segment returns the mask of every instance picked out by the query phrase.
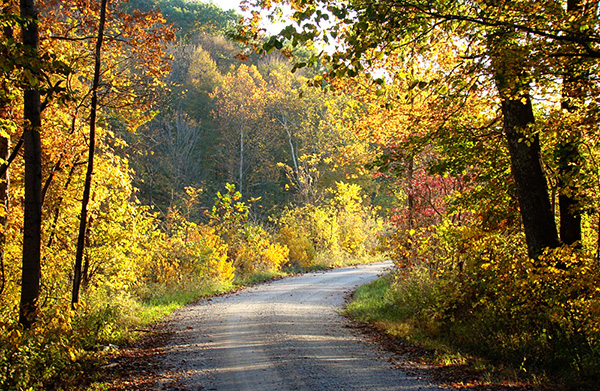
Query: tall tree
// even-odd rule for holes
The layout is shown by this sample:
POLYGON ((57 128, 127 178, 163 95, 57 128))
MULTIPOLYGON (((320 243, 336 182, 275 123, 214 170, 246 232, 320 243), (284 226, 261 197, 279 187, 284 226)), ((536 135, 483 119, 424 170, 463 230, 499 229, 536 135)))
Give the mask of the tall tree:
POLYGON ((73 280, 72 301, 70 302, 74 305, 79 302, 79 293, 82 275, 82 263, 85 244, 85 240, 87 235, 87 224, 88 206, 90 197, 91 185, 93 174, 96 137, 96 122, 98 107, 98 90, 100 82, 101 70, 101 59, 102 45, 104 37, 104 30, 106 19, 106 12, 108 0, 102 0, 101 5, 99 23, 94 56, 94 71, 91 95, 91 101, 89 129, 89 138, 88 161, 84 187, 76 252, 73 280))
POLYGON ((515 38, 501 28, 501 31, 490 35, 488 49, 491 53, 493 72, 500 98, 504 124, 503 128, 509 151, 513 178, 516 186, 523 224, 527 240, 529 257, 536 258, 544 248, 555 248, 559 243, 554 216, 549 198, 547 181, 541 163, 541 154, 539 134, 530 132, 535 120, 529 90, 529 79, 524 62, 528 52, 519 46, 515 38))
MULTIPOLYGON (((558 165, 558 196, 560 223, 560 237, 562 242, 569 245, 580 243, 582 236, 582 206, 580 200, 580 170, 582 162, 582 157, 579 149, 582 141, 581 133, 576 122, 571 128, 564 129, 559 136, 555 153, 558 165)), ((589 83, 589 60, 585 59, 585 54, 578 45, 571 44, 565 49, 573 55, 565 59, 562 79, 562 98, 561 107, 565 116, 575 113, 582 107, 586 97, 586 89, 589 83)), ((567 0, 567 14, 579 28, 583 36, 589 28, 585 26, 586 14, 595 14, 597 10, 597 3, 591 4, 586 4, 581 0, 567 0)))
MULTIPOLYGON (((24 92, 24 128, 23 132, 24 146, 25 176, 25 188, 23 242, 21 296, 19 310, 19 322, 25 328, 29 328, 36 319, 40 289, 41 267, 41 219, 42 215, 41 180, 42 171, 40 134, 41 130, 41 110, 40 91, 33 85, 24 92)), ((22 40, 29 53, 31 60, 35 63, 39 58, 38 12, 34 0, 20 0, 21 16, 26 19, 22 29, 22 40)))

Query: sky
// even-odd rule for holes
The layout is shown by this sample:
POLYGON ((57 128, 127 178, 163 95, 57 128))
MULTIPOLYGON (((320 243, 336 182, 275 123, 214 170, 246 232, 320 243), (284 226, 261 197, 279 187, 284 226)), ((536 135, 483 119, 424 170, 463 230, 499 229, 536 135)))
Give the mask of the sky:
MULTIPOLYGON (((219 7, 224 10, 235 9, 239 13, 243 15, 243 12, 239 9, 239 5, 242 0, 201 0, 201 1, 213 3, 219 7)), ((265 17, 261 22, 261 27, 265 28, 268 33, 274 34, 280 31, 284 26, 285 28, 285 23, 272 23, 268 22, 265 17)))
POLYGON ((209 1, 215 4, 224 10, 235 9, 239 12, 239 6, 240 0, 211 0, 209 1))

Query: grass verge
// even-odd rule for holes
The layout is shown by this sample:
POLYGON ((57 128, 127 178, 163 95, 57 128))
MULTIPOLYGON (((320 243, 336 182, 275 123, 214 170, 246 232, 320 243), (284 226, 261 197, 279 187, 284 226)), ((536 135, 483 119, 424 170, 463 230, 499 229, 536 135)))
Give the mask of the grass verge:
POLYGON ((463 351, 448 340, 450 334, 445 334, 433 313, 429 313, 432 306, 428 281, 420 280, 420 284, 414 285, 415 281, 405 282, 397 279, 395 275, 391 274, 358 288, 345 310, 346 315, 362 324, 361 328, 372 334, 380 334, 376 338, 384 342, 386 348, 406 356, 410 356, 409 361, 425 364, 422 368, 434 377, 439 377, 441 381, 459 389, 506 390, 563 389, 557 386, 549 384, 544 376, 537 373, 523 373, 520 369, 504 363, 492 362, 483 357, 463 351), (402 299, 398 298, 399 291, 404 295, 402 299))

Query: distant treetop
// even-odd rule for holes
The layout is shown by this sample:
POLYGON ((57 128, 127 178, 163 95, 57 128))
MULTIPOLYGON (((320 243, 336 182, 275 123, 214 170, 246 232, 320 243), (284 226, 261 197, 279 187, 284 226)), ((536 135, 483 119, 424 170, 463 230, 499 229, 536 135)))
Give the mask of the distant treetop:
POLYGON ((179 37, 187 39, 197 32, 202 32, 213 35, 219 35, 223 34, 235 24, 238 20, 242 17, 233 10, 223 10, 214 4, 200 1, 189 0, 129 0, 129 2, 124 4, 124 8, 129 11, 138 10, 144 12, 159 8, 169 24, 173 24, 177 28, 179 37))

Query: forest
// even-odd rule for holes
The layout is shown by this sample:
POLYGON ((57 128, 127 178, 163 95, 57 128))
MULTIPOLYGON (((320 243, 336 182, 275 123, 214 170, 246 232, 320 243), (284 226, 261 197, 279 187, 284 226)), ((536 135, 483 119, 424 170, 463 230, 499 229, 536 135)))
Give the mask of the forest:
POLYGON ((141 337, 139 330, 185 303, 276 276, 390 258, 396 263, 393 273, 358 291, 347 313, 374 323, 396 336, 465 361, 474 356, 536 386, 548 383, 571 389, 592 389, 600 385, 600 157, 599 108, 600 10, 595 0, 492 1, 398 0, 254 0, 245 2, 245 17, 205 2, 189 0, 0 0, 0 390, 85 389, 95 382, 94 371, 119 344, 141 337), (278 34, 267 33, 260 20, 284 23, 278 34))

